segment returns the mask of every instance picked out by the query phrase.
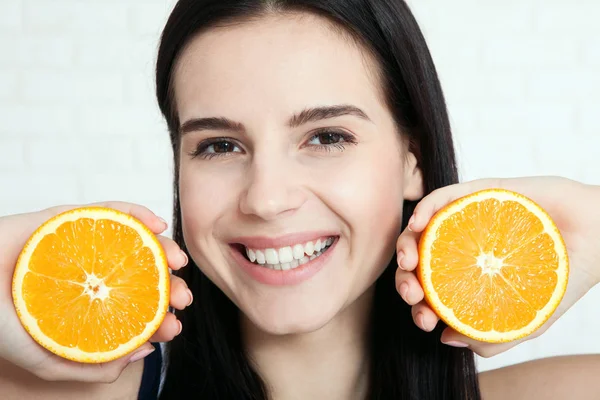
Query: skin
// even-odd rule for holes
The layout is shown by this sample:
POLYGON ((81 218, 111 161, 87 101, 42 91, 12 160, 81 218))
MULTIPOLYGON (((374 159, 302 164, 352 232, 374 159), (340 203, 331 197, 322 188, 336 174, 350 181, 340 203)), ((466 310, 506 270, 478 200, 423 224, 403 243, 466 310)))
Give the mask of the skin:
MULTIPOLYGON (((11 290, 12 275, 19 253, 34 230, 47 220, 60 213, 72 209, 76 205, 66 205, 46 209, 36 212, 0 217, 0 247, 3 251, 0 260, 0 335, 3 339, 0 343, 0 392, 4 399, 72 399, 85 398, 90 400, 101 399, 136 399, 143 370, 143 362, 140 357, 146 356, 153 347, 150 343, 145 343, 133 352, 119 359, 104 364, 82 364, 61 358, 49 352, 40 346, 25 332, 12 305, 11 290)), ((105 202, 90 205, 113 208, 129 214, 137 218, 156 234, 166 254, 169 266, 172 270, 177 270, 187 265, 187 259, 177 244, 170 239, 160 235, 167 227, 166 223, 148 209, 142 206, 123 202, 105 202)), ((177 309, 183 309, 191 302, 191 295, 184 281, 172 275, 170 305, 177 309)), ((160 327, 150 340, 155 341, 170 341, 180 332, 180 324, 172 313, 168 313, 160 327)))
POLYGON ((399 265, 396 276, 396 284, 398 291, 406 302, 412 306, 412 312, 416 325, 426 331, 431 331, 439 320, 437 316, 424 300, 423 291, 416 277, 415 270, 418 263, 417 245, 421 234, 433 215, 446 204, 475 191, 491 188, 503 188, 520 193, 531 198, 549 213, 561 233, 566 245, 569 258, 569 279, 566 292, 559 306, 544 325, 539 329, 521 340, 498 344, 480 342, 469 338, 449 328, 443 332, 441 341, 459 347, 468 347, 483 357, 491 357, 507 350, 522 342, 538 337, 545 331, 592 288, 600 282, 600 250, 597 239, 600 235, 600 212, 597 206, 600 196, 600 186, 584 185, 575 181, 558 177, 531 177, 511 179, 482 179, 462 184, 452 185, 436 190, 419 202, 406 230, 402 234, 398 240, 397 246, 399 265))
POLYGON ((278 398, 310 398, 325 393, 331 398, 347 399, 364 388, 365 367, 365 319, 369 312, 373 284, 394 254, 395 240, 400 232, 403 199, 418 199, 422 194, 421 178, 414 157, 409 154, 382 99, 372 64, 355 43, 333 31, 320 19, 308 16, 278 17, 211 31, 194 39, 182 55, 175 76, 176 105, 181 123, 198 118, 224 117, 244 126, 243 131, 207 129, 183 134, 180 157, 180 196, 184 234, 188 251, 206 275, 222 289, 244 313, 244 339, 258 367, 278 398), (332 231, 340 238, 324 268, 309 280, 295 286, 273 287, 250 279, 231 256, 229 244, 233 238, 246 235, 274 237, 315 230, 332 231), (287 121, 308 107, 352 105, 364 111, 368 119, 350 115, 316 121, 290 128, 287 121), (233 150, 208 159, 191 155, 205 140, 226 136, 233 150), (316 134, 325 127, 350 134, 357 144, 344 143, 343 151, 333 146, 323 149, 316 134))
MULTIPOLYGON (((209 31, 191 42, 179 61, 175 78, 175 92, 180 121, 204 117, 225 117, 245 125, 244 132, 206 130, 186 133, 182 139, 180 171, 180 195, 186 244, 197 265, 244 311, 243 334, 247 348, 276 400, 314 398, 363 399, 368 366, 364 343, 367 333, 365 320, 371 308, 372 284, 394 253, 396 246, 405 253, 397 277, 397 285, 408 284, 405 300, 414 306, 416 324, 429 331, 437 322, 436 316, 426 315, 428 325, 419 325, 419 312, 427 312, 412 279, 416 262, 414 250, 419 234, 435 211, 459 195, 475 191, 482 183, 456 185, 435 192, 419 203, 411 231, 399 232, 403 200, 421 198, 421 177, 383 101, 373 64, 353 42, 330 29, 326 22, 313 17, 269 17, 260 21, 209 31), (237 236, 257 234, 271 237, 293 232, 317 229, 334 230, 341 239, 326 267, 310 280, 295 287, 273 288, 248 279, 230 256, 228 243, 237 236), (370 121, 350 115, 289 128, 287 122, 290 116, 309 107, 350 103, 364 110, 370 121), (316 128, 336 127, 355 136, 357 144, 329 151, 310 146, 316 128), (239 149, 222 157, 207 159, 189 156, 204 139, 229 136, 239 149)), ((25 360, 15 353, 12 362, 0 361, 0 392, 11 398, 137 398, 143 363, 118 360, 98 370, 54 363, 50 377, 29 366, 21 365, 27 372, 14 367, 25 360), (48 382, 63 379, 104 383, 48 382)), ((600 237, 600 215, 590 212, 600 200, 600 189, 561 179, 549 180, 537 178, 502 181, 506 188, 523 189, 535 200, 546 198, 552 215, 561 220, 576 275, 567 308, 597 282, 592 279, 600 262, 598 247, 588 239, 600 237), (547 193, 569 193, 561 197, 547 193)), ((580 370, 597 371, 600 361, 596 356, 538 361, 484 373, 480 377, 484 399, 506 399, 506 382, 510 382, 511 397, 526 400, 543 388, 549 400, 570 393, 579 399, 593 398, 600 388, 580 370), (561 373, 551 380, 551 371, 561 373)), ((4 248, 20 249, 12 233, 27 220, 32 231, 44 218, 35 214, 27 214, 15 225, 13 217, 0 218, 0 241, 4 248)), ((150 211, 121 203, 158 234, 166 228, 150 211)), ((184 308, 189 300, 184 283, 174 280, 173 307, 184 308)), ((178 331, 178 321, 167 319, 154 339, 168 342, 178 331)), ((178 259, 179 249, 171 240, 162 240, 173 268, 180 268, 186 261, 178 259)), ((466 343, 479 353, 504 351, 478 343, 466 343)), ((447 331, 445 339, 464 340, 447 331)), ((6 272, 12 264, 9 260, 1 265, 6 272)), ((19 339, 19 333, 11 329, 12 337, 19 339)), ((24 238, 32 232, 21 228, 24 238)), ((0 354, 12 354, 6 348, 0 354)))
MULTIPOLYGON (((111 382, 117 379, 120 372, 133 360, 147 354, 153 347, 150 343, 146 343, 130 354, 117 360, 101 364, 82 364, 70 361, 57 356, 40 347, 26 332, 22 326, 13 307, 11 294, 12 274, 20 252, 31 234, 45 221, 58 214, 76 207, 72 205, 51 208, 33 213, 14 215, 0 218, 0 242, 3 252, 0 263, 0 336, 4 338, 0 343, 0 362, 5 361, 12 363, 42 379, 53 381, 72 380, 88 382, 111 382)), ((92 205, 113 208, 131 215, 137 218, 156 234, 165 251, 169 267, 174 270, 180 269, 187 264, 187 258, 175 242, 168 238, 158 235, 166 229, 166 223, 145 207, 121 202, 92 203, 92 205)), ((182 279, 171 275, 171 289, 170 306, 183 310, 191 301, 191 293, 182 279)), ((168 313, 162 324, 150 340, 154 342, 170 340, 179 333, 180 324, 172 313, 168 313)))

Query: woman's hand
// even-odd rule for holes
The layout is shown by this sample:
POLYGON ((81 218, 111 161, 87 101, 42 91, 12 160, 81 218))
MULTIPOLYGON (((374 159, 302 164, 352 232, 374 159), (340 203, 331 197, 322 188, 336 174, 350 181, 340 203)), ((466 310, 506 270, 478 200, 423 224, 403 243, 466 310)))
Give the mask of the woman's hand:
MULTIPOLYGON (((43 210, 38 212, 0 217, 0 339, 0 357, 26 370, 43 379, 53 381, 112 382, 116 380, 127 365, 148 355, 154 348, 148 341, 130 354, 117 360, 101 364, 84 364, 68 360, 53 354, 36 343, 22 326, 15 311, 11 295, 12 277, 18 256, 30 236, 39 226, 52 217, 77 206, 61 206, 43 210)), ((93 205, 113 208, 136 217, 157 235, 164 232, 168 225, 147 208, 134 204, 118 202, 108 202, 93 205)), ((192 296, 185 282, 180 278, 171 275, 171 290, 170 305, 177 309, 182 309, 191 304, 192 296)), ((187 257, 179 247, 169 238, 157 236, 166 253, 169 267, 174 270, 180 269, 187 264, 187 257)), ((162 324, 150 340, 154 342, 171 341, 181 330, 181 324, 171 312, 167 314, 162 324)))
POLYGON ((530 177, 532 178, 487 179, 458 184, 439 189, 424 198, 417 206, 408 227, 400 236, 397 243, 397 253, 405 255, 398 260, 399 266, 396 276, 396 287, 403 299, 411 306, 414 321, 422 330, 429 331, 434 329, 439 319, 432 309, 425 303, 423 291, 414 272, 418 262, 417 246, 421 233, 435 213, 450 202, 473 192, 489 188, 502 188, 520 193, 532 199, 547 211, 557 225, 566 243, 570 262, 569 282, 565 296, 556 311, 544 325, 530 336, 514 342, 495 344, 480 342, 469 338, 449 328, 444 329, 441 340, 446 344, 461 347, 468 347, 481 356, 490 357, 510 349, 520 342, 539 336, 596 284, 600 281, 600 187, 587 185, 564 178, 554 177, 530 177))

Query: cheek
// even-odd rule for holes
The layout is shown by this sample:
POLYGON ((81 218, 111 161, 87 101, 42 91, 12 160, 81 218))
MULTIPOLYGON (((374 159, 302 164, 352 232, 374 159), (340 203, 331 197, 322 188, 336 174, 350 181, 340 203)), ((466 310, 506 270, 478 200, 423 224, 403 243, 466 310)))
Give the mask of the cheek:
POLYGON ((179 196, 183 225, 194 242, 197 238, 212 235, 216 226, 216 221, 235 205, 236 195, 234 188, 238 187, 236 183, 236 175, 219 173, 208 168, 202 167, 194 162, 196 160, 188 160, 181 163, 179 174, 179 196))
POLYGON ((217 240, 219 229, 226 225, 227 217, 236 200, 236 194, 233 189, 237 187, 234 176, 223 174, 205 167, 200 167, 194 160, 181 162, 179 173, 179 197, 183 235, 186 246, 193 260, 210 279, 225 292, 230 294, 229 288, 233 279, 231 275, 224 266, 222 251, 217 240))
POLYGON ((370 151, 355 158, 342 167, 333 169, 328 175, 328 179, 324 188, 330 201, 330 206, 339 213, 349 226, 352 235, 375 235, 378 240, 399 233, 401 222, 403 200, 402 195, 403 180, 402 163, 399 154, 394 150, 381 149, 381 151, 370 151))
POLYGON ((345 168, 338 168, 330 175, 331 179, 327 188, 330 209, 334 210, 344 223, 347 237, 349 264, 355 268, 353 274, 347 274, 348 278, 354 282, 352 286, 357 293, 362 292, 378 278, 393 256, 397 239, 401 231, 403 197, 402 193, 403 181, 403 163, 398 151, 392 145, 377 151, 371 151, 347 164, 345 168))

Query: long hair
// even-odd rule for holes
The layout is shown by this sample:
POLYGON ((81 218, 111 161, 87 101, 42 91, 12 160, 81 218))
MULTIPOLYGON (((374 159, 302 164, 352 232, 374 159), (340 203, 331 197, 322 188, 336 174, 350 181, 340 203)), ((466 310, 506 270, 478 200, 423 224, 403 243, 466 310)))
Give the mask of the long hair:
MULTIPOLYGON (((156 89, 159 106, 167 122, 174 154, 174 239, 183 250, 187 251, 183 237, 178 192, 179 149, 180 145, 179 122, 175 108, 172 83, 174 66, 185 45, 196 35, 219 24, 241 21, 274 12, 303 11, 323 16, 357 40, 377 60, 387 104, 401 132, 408 137, 411 151, 416 155, 423 176, 425 193, 458 181, 454 149, 446 105, 434 65, 423 36, 411 12, 403 0, 180 0, 174 8, 164 28, 158 54, 156 73, 156 89)), ((439 342, 443 323, 430 333, 422 332, 413 322, 409 306, 403 302, 395 289, 395 272, 397 265, 394 258, 376 282, 369 341, 370 372, 368 398, 386 400, 395 399, 480 400, 474 356, 470 350, 449 347, 439 342)), ((242 344, 240 330, 240 310, 201 271, 190 259, 190 265, 176 273, 187 282, 195 297, 194 305, 175 313, 183 324, 183 332, 167 345, 167 369, 161 399, 187 398, 248 400, 265 400, 269 398, 268 389, 250 361, 242 344)), ((407 201, 404 205, 403 228, 416 203, 407 201)))

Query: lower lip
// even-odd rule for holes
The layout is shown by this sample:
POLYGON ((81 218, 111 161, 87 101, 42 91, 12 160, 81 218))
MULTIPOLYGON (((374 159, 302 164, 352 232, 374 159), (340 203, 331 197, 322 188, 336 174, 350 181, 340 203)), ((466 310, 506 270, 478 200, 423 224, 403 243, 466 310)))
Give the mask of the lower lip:
POLYGON ((251 262, 244 257, 241 252, 232 247, 233 256, 236 261, 248 275, 258 282, 268 285, 275 286, 287 286, 296 285, 308 280, 320 271, 331 256, 338 240, 336 239, 328 249, 318 257, 305 264, 289 270, 275 270, 251 262))

